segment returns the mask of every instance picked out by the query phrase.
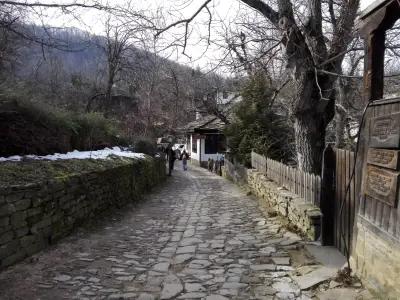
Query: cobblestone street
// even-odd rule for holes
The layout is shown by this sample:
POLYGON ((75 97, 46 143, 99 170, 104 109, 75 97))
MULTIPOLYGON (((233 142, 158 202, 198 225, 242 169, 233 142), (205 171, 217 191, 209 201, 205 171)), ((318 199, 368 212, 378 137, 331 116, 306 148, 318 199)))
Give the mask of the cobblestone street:
POLYGON ((147 196, 144 201, 135 206, 131 205, 101 217, 92 224, 83 227, 50 248, 0 273, 0 299, 205 299, 209 300, 236 299, 308 299, 288 275, 292 269, 288 252, 299 240, 296 235, 285 231, 274 218, 266 219, 258 209, 257 202, 233 184, 204 170, 192 167, 188 172, 182 172, 179 163, 171 178, 162 186, 147 196))

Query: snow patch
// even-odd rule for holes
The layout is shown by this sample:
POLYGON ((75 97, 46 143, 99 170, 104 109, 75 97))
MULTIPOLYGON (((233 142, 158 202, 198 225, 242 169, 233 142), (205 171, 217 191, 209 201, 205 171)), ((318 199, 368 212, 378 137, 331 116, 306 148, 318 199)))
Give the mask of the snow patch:
POLYGON ((101 150, 91 151, 79 151, 75 150, 64 154, 57 153, 50 155, 42 156, 32 155, 20 156, 0 157, 0 162, 9 161, 20 161, 25 159, 36 160, 57 160, 80 159, 108 159, 110 155, 114 155, 124 157, 142 159, 145 157, 143 153, 136 153, 128 151, 124 151, 119 147, 114 147, 112 148, 106 148, 101 150))

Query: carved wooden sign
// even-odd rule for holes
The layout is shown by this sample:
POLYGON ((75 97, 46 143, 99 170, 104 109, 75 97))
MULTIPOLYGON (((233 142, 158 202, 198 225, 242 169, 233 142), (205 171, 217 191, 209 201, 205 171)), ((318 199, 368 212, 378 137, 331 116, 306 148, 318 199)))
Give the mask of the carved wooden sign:
POLYGON ((367 173, 366 186, 365 194, 369 196, 385 203, 393 207, 397 206, 396 199, 397 199, 399 178, 400 173, 380 168, 374 166, 368 165, 367 169, 367 173))
POLYGON ((400 162, 399 161, 399 155, 400 151, 399 150, 395 150, 381 149, 370 148, 369 150, 368 148, 367 163, 391 169, 396 170, 398 170, 400 162))
POLYGON ((371 122, 370 133, 370 147, 387 148, 396 148, 400 147, 400 113, 397 113, 388 115, 372 118, 371 122))

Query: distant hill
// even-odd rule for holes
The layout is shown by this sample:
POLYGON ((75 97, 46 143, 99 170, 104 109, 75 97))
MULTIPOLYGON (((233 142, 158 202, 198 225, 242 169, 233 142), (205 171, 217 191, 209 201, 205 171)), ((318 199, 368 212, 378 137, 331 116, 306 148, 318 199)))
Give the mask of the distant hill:
POLYGON ((33 42, 24 42, 18 49, 18 59, 12 69, 12 73, 16 81, 23 81, 34 87, 31 92, 38 93, 46 103, 77 111, 99 111, 119 119, 135 118, 135 123, 141 123, 139 127, 148 127, 157 124, 162 127, 168 129, 184 124, 194 118, 194 100, 213 87, 207 85, 216 83, 215 76, 210 80, 200 72, 131 45, 123 58, 122 70, 118 74, 113 87, 113 99, 118 100, 104 105, 104 95, 108 72, 108 65, 107 54, 104 50, 107 41, 104 37, 91 35, 80 30, 72 28, 45 30, 40 27, 32 26, 29 30, 36 40, 42 40, 47 44, 52 44, 56 47, 42 46, 33 42))

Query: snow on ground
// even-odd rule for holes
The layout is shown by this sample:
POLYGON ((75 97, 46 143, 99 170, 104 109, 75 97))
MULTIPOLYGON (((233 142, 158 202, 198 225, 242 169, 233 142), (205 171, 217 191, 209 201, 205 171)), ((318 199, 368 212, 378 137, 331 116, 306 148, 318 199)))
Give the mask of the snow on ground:
POLYGON ((123 157, 136 158, 140 159, 144 158, 144 154, 140 153, 135 153, 121 150, 121 148, 117 147, 107 148, 101 150, 91 151, 80 151, 74 150, 74 151, 63 154, 56 153, 52 155, 41 156, 33 155, 20 156, 0 157, 0 162, 9 161, 20 161, 25 159, 40 160, 56 160, 79 159, 107 159, 111 155, 115 155, 123 157))

